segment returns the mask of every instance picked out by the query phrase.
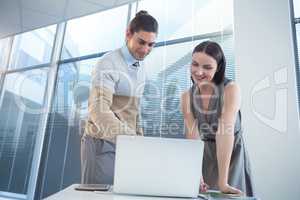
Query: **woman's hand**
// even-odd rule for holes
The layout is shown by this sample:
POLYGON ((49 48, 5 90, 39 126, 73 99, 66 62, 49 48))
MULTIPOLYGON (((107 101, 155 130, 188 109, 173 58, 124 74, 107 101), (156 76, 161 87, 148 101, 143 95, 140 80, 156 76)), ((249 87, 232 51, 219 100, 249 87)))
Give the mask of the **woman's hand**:
POLYGON ((231 186, 227 184, 219 184, 219 188, 222 193, 233 194, 239 195, 242 196, 243 194, 243 192, 238 189, 231 186))
POLYGON ((204 182, 203 178, 201 178, 200 182, 200 186, 199 191, 200 193, 207 192, 207 191, 209 187, 209 185, 204 182))
POLYGON ((199 133, 197 132, 193 132, 195 133, 187 133, 186 135, 186 139, 194 139, 195 140, 200 139, 199 133))

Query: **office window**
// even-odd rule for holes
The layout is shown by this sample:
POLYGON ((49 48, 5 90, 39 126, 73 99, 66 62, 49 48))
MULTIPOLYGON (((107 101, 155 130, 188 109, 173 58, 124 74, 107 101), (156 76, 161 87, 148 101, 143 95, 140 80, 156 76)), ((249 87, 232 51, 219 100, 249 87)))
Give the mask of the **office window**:
POLYGON ((184 2, 184 6, 182 6, 182 1, 178 0, 173 1, 169 0, 156 1, 148 0, 143 0, 138 2, 138 10, 146 10, 158 20, 159 24, 159 32, 157 41, 165 45, 155 48, 152 53, 145 60, 148 72, 148 77, 142 102, 142 124, 144 128, 145 135, 161 136, 166 137, 183 137, 184 130, 183 117, 180 110, 180 99, 182 92, 191 87, 190 74, 189 69, 192 51, 195 46, 202 41, 208 39, 218 42, 223 48, 227 61, 226 75, 228 78, 235 79, 235 73, 233 45, 233 32, 232 28, 233 20, 233 0, 217 1, 203 1, 189 0, 184 2), (167 45, 163 42, 171 40, 176 41, 175 44, 167 45), (186 39, 190 36, 190 40, 186 39))
POLYGON ((80 144, 81 134, 83 133, 84 125, 87 115, 87 109, 91 76, 91 71, 98 59, 94 59, 60 65, 58 73, 57 83, 55 91, 54 101, 46 134, 47 142, 47 157, 44 162, 46 167, 42 176, 42 185, 45 185, 39 189, 41 197, 42 198, 54 193, 63 189, 71 184, 80 182, 80 144))
POLYGON ((21 34, 14 37, 13 45, 12 50, 11 56, 10 58, 9 69, 18 69, 41 64, 49 63, 51 55, 56 29, 56 25, 55 25, 39 29, 21 34))
POLYGON ((9 42, 9 38, 4 38, 6 39, 1 39, 0 42, 0 71, 5 69, 6 67, 6 59, 8 55, 9 42))
POLYGON ((296 51, 297 55, 297 59, 298 59, 296 63, 296 66, 297 80, 298 78, 297 83, 298 98, 298 102, 299 108, 300 110, 300 23, 299 23, 295 25, 296 27, 296 32, 297 52, 296 51))
POLYGON ((298 101, 298 105, 300 110, 300 0, 295 0, 293 1, 294 13, 294 19, 291 19, 295 22, 295 26, 296 38, 295 37, 296 42, 295 47, 297 51, 296 52, 296 59, 297 57, 296 64, 296 71, 297 85, 298 101))
MULTIPOLYGON (((297 51, 298 55, 298 59, 300 59, 300 47, 299 49, 300 45, 300 23, 299 23, 295 25, 296 27, 296 33, 297 41, 297 45, 298 49, 297 47, 298 53, 297 51)), ((300 62, 300 60, 298 60, 298 65, 300 62)))
POLYGON ((124 43, 125 37, 126 26, 128 11, 128 5, 123 6, 112 9, 77 19, 72 20, 67 23, 67 27, 66 32, 62 57, 63 59, 81 56, 111 50, 120 47, 124 43))
MULTIPOLYGON (((148 80, 145 87, 144 95, 141 102, 142 112, 142 123, 145 135, 169 137, 184 137, 184 126, 183 117, 180 108, 180 98, 182 93, 186 90, 191 87, 190 72, 190 64, 192 55, 192 51, 195 46, 204 40, 193 41, 165 46, 155 48, 151 54, 145 60, 147 68, 148 80)), ((226 77, 233 79, 235 78, 234 68, 233 45, 233 38, 232 33, 228 35, 220 35, 209 38, 205 38, 205 40, 212 40, 218 42, 222 47, 227 60, 226 77)))
POLYGON ((18 73, 6 74, 0 100, 0 164, 1 168, 0 173, 0 191, 10 192, 14 193, 23 194, 27 194, 29 180, 31 176, 31 169, 34 151, 35 153, 36 142, 37 135, 43 133, 39 133, 44 107, 48 68, 44 68, 18 73))
POLYGON ((54 111, 67 118, 71 116, 75 116, 73 112, 77 109, 77 114, 87 116, 87 101, 89 94, 90 83, 91 73, 92 68, 94 67, 98 58, 87 60, 78 62, 74 62, 60 65, 59 68, 58 79, 55 98, 54 111))
POLYGON ((201 1, 197 0, 186 0, 183 4, 182 0, 143 0, 138 2, 138 10, 146 10, 158 20, 159 26, 159 32, 157 41, 162 41, 197 35, 201 35, 206 33, 217 32, 232 28, 233 14, 233 0, 225 0, 221 1, 213 0, 205 0, 201 1))
POLYGON ((180 94, 190 86, 189 70, 188 66, 191 58, 191 53, 193 42, 159 47, 155 48, 151 54, 145 59, 147 68, 148 79, 145 86, 145 89, 141 104, 142 111, 141 112, 142 125, 144 129, 144 134, 152 136, 171 136, 178 137, 182 136, 183 120, 180 111, 179 104, 180 94), (170 115, 170 119, 166 117, 170 115), (167 123, 168 121, 174 123, 167 123), (170 128, 170 131, 166 130, 170 128))
POLYGON ((294 9, 294 17, 296 18, 300 18, 300 0, 293 0, 294 7, 293 5, 294 9))

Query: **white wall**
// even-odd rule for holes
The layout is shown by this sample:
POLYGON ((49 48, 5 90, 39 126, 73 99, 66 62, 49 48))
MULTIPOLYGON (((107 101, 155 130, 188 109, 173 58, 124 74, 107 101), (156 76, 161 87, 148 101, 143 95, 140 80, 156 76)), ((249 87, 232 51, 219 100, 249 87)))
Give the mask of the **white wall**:
POLYGON ((256 185, 257 196, 264 200, 300 199, 300 134, 298 110, 296 100, 296 88, 295 65, 290 14, 289 0, 234 0, 234 9, 235 58, 238 70, 237 75, 237 79, 242 91, 242 109, 245 139, 252 162, 252 168, 256 185))

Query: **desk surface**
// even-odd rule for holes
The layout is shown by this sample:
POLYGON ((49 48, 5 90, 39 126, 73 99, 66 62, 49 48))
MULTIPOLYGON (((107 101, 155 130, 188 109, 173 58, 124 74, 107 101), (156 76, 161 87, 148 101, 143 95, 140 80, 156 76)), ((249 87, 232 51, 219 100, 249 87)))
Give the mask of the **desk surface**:
MULTIPOLYGON (((77 184, 74 184, 61 191, 46 198, 45 200, 97 200, 191 200, 191 198, 177 198, 157 197, 138 196, 126 195, 120 195, 114 194, 111 192, 102 192, 98 191, 94 192, 84 191, 78 191, 73 188, 75 188, 77 184)), ((245 197, 237 198, 221 198, 213 197, 209 196, 208 200, 225 200, 229 199, 242 200, 256 200, 256 198, 245 197)), ((203 198, 197 198, 200 200, 203 198)))

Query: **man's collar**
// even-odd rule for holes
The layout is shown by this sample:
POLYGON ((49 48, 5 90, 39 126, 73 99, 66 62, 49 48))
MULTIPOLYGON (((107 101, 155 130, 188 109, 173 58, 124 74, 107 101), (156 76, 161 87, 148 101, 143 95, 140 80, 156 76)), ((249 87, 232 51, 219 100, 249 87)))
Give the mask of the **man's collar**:
POLYGON ((138 61, 138 60, 133 57, 129 51, 129 50, 126 44, 121 48, 121 51, 124 57, 126 63, 130 66, 140 61, 138 61))

